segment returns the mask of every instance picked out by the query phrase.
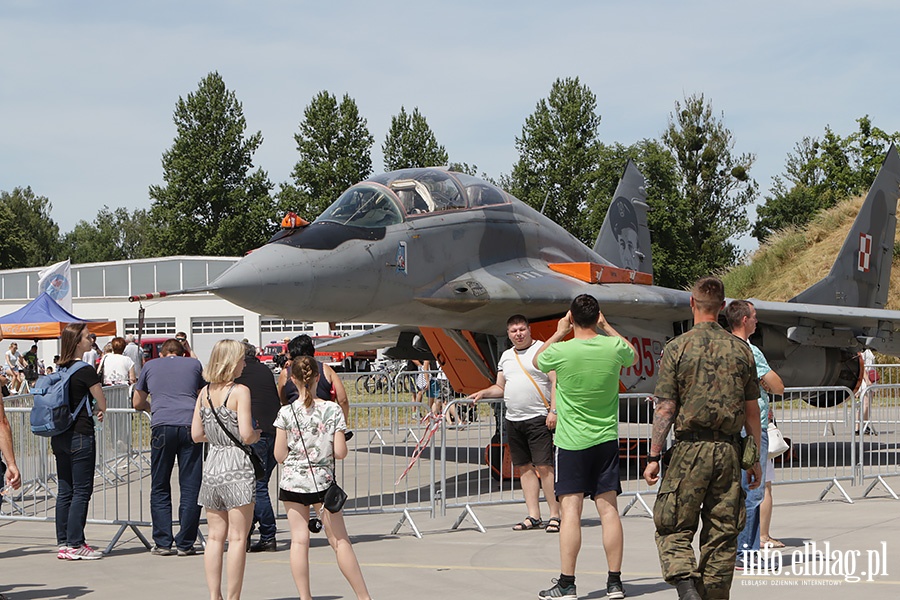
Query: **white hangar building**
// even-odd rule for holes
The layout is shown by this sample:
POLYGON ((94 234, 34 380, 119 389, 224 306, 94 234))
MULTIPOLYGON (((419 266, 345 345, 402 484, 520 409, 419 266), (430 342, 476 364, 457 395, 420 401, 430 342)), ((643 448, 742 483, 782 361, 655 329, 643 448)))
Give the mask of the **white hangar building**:
MULTIPOLYGON (((137 334, 140 306, 144 308, 144 336, 171 336, 180 331, 186 332, 197 357, 205 363, 215 342, 223 338, 246 339, 259 346, 303 333, 311 335, 346 335, 375 327, 371 324, 317 323, 284 319, 276 315, 262 315, 247 310, 209 293, 192 294, 130 303, 129 296, 160 291, 172 291, 204 286, 213 281, 239 259, 235 257, 212 257, 175 256, 169 257, 71 265, 72 313, 80 318, 112 320, 116 322, 118 335, 137 334)), ((7 314, 22 307, 37 296, 39 273, 45 267, 0 271, 0 314, 7 314)), ((48 366, 59 351, 59 340, 39 341, 39 356, 48 366)), ((20 339, 19 352, 25 353, 32 344, 20 339)), ((8 342, 1 342, 3 353, 8 349, 8 342)), ((108 339, 99 339, 101 348, 108 339)))

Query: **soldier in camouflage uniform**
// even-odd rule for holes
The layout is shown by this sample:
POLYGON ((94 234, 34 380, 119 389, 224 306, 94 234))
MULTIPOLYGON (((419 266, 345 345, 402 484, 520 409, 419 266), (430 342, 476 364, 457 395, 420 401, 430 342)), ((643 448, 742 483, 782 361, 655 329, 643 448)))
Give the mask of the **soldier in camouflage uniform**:
MULTIPOLYGON (((657 543, 663 575, 667 582, 677 587, 680 600, 728 599, 730 594, 737 537, 744 525, 744 498, 740 483, 741 469, 740 430, 745 425, 758 444, 760 439, 759 390, 753 357, 747 344, 724 330, 717 322, 718 313, 724 306, 724 285, 715 277, 704 277, 694 285, 690 302, 695 324, 693 329, 667 344, 663 355, 655 394, 657 398, 650 451, 644 477, 651 486, 659 480, 659 459, 670 427, 674 424, 677 443, 657 496, 654 511, 657 543), (695 557, 692 541, 702 517, 699 563, 695 557)), ((747 475, 751 488, 758 487, 761 477, 758 459, 747 475)))

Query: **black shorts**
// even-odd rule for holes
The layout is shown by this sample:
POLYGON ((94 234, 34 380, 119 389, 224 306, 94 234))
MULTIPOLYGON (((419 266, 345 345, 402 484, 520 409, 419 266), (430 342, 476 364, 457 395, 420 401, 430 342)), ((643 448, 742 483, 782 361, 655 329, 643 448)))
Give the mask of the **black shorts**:
POLYGON ((582 450, 572 450, 556 449, 555 475, 555 492, 557 497, 569 494, 582 493, 592 499, 605 492, 615 491, 618 496, 622 491, 619 476, 619 440, 611 440, 582 450))
POLYGON ((279 493, 278 498, 283 502, 292 502, 309 506, 323 502, 326 490, 314 493, 299 493, 279 488, 279 493))
POLYGON ((554 462, 553 455, 553 435, 546 425, 546 417, 541 416, 521 421, 515 421, 505 420, 508 434, 508 441, 512 463, 516 466, 528 465, 543 466, 552 466, 554 462))

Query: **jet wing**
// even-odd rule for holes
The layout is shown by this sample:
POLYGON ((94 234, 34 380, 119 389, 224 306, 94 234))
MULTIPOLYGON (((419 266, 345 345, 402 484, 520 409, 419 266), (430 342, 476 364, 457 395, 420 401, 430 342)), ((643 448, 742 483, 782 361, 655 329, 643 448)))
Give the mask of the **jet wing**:
POLYGON ((401 334, 407 332, 419 333, 418 327, 402 325, 382 325, 373 329, 326 342, 317 345, 317 350, 322 350, 346 352, 353 352, 367 350, 376 350, 392 346, 396 343, 401 334))
POLYGON ((900 352, 900 335, 895 338, 894 333, 900 326, 900 311, 854 307, 751 300, 756 308, 758 320, 762 323, 787 327, 787 338, 799 344, 830 347, 856 347, 861 344, 887 354, 896 355, 900 352))

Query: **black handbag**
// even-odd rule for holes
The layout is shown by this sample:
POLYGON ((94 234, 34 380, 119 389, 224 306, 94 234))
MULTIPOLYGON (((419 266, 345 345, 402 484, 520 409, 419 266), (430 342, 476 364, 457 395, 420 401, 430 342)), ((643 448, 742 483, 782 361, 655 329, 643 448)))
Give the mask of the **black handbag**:
MULTIPOLYGON (((225 434, 240 448, 248 455, 254 471, 255 480, 265 480, 266 471, 261 459, 257 453, 250 447, 242 442, 227 429, 218 416, 215 409, 211 403, 209 389, 207 385, 207 399, 211 411, 215 419, 225 434)), ((234 386, 234 383, 229 390, 223 403, 223 407, 226 403, 234 386)))
MULTIPOLYGON (((323 505, 325 509, 332 513, 337 513, 341 511, 348 497, 345 492, 338 484, 334 478, 325 493, 323 499, 323 505)), ((317 493, 319 492, 312 466, 305 444, 302 434, 302 430, 296 413, 291 405, 291 410, 298 428, 299 436, 305 452, 310 469, 310 474, 313 480, 317 493)), ((336 461, 333 464, 333 473, 336 478, 336 461)))

